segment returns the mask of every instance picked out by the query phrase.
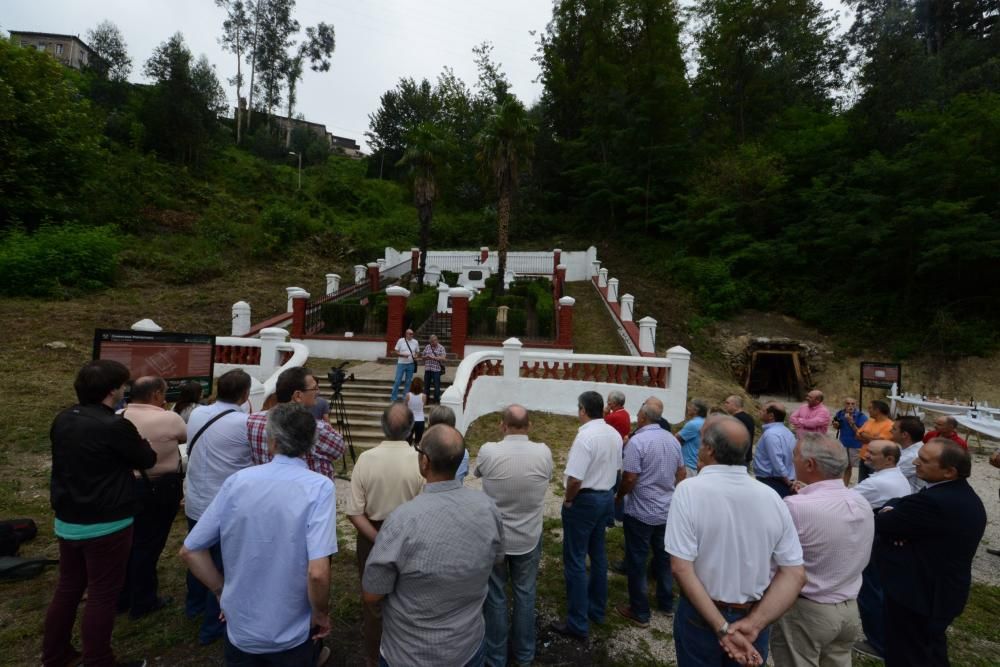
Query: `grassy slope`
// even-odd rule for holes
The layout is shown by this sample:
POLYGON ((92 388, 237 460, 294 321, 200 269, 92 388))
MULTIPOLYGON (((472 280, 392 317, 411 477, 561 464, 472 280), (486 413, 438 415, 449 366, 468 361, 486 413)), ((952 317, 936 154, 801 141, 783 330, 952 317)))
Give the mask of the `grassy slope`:
MULTIPOLYGON (((263 268, 244 268, 197 286, 166 288, 138 273, 127 273, 118 289, 69 301, 34 301, 0 298, 0 318, 10 331, 9 344, 0 349, 0 364, 17 379, 5 385, 0 400, 0 420, 5 426, 0 437, 0 503, 6 514, 36 517, 40 527, 40 536, 23 548, 23 555, 57 557, 48 504, 48 425, 54 412, 72 401, 71 383, 76 368, 89 357, 93 327, 127 327, 139 318, 152 317, 167 329, 226 332, 229 322, 229 307, 234 300, 247 299, 254 307, 257 319, 284 306, 284 285, 299 284, 312 291, 320 289, 324 272, 346 268, 309 253, 299 253, 263 268), (69 345, 64 349, 48 349, 42 343, 59 340, 69 345)), ((655 665, 649 645, 671 641, 669 631, 654 629, 637 633, 611 611, 607 625, 595 629, 589 650, 541 630, 539 637, 539 662, 546 664, 605 665, 655 665), (623 648, 618 639, 625 635, 638 637, 623 648)), ((121 617, 116 625, 114 644, 122 656, 160 657, 166 664, 191 665, 218 664, 222 648, 196 646, 196 625, 183 617, 177 602, 172 609, 137 623, 121 617)), ((44 612, 57 577, 51 569, 36 580, 4 585, 5 594, 0 602, 0 646, 7 648, 0 663, 17 665, 37 663, 44 612)), ((334 665, 356 664, 359 626, 358 587, 351 532, 343 519, 340 523, 341 551, 334 559, 332 602, 334 665)), ((953 662, 959 665, 996 664, 1000 659, 1000 635, 989 621, 1000 611, 1000 592, 995 588, 977 585, 965 614, 955 625, 951 641, 953 662)), ((561 525, 557 519, 545 520, 544 556, 539 581, 539 618, 550 620, 565 612, 565 594, 561 564, 561 525)), ((609 345, 610 327, 588 285, 573 285, 570 293, 578 299, 576 348, 582 352, 619 353, 615 345, 609 345)), ((534 435, 552 446, 560 472, 577 424, 570 418, 535 414, 534 435)), ((180 601, 184 593, 183 571, 174 557, 184 535, 183 518, 178 518, 160 567, 162 591, 180 601)), ((487 415, 473 424, 467 435, 473 454, 483 442, 495 439, 497 415, 487 415)), ((610 606, 625 601, 625 578, 610 574, 610 606)), ((608 531, 609 560, 623 557, 621 528, 608 531)), ((559 495, 563 489, 558 473, 552 488, 559 495)), ((642 303, 653 304, 655 297, 640 297, 642 303)), ((659 340, 669 340, 669 327, 659 340)))

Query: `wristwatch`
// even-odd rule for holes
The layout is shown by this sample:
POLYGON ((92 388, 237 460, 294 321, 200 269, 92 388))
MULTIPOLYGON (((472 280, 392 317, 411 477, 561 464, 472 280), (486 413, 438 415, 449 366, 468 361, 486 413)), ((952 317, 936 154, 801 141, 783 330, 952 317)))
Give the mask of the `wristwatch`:
POLYGON ((729 628, 729 624, 726 620, 722 625, 716 632, 717 636, 720 640, 724 638, 728 633, 729 628))

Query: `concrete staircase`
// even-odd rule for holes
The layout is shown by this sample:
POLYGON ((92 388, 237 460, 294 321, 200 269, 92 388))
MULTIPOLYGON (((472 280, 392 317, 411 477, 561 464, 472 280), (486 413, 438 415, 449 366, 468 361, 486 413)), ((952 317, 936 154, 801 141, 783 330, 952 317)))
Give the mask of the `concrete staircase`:
MULTIPOLYGON (((347 420, 353 445, 357 451, 375 446, 384 439, 380 419, 383 411, 390 403, 393 380, 379 379, 367 379, 358 377, 354 380, 348 380, 343 384, 342 396, 347 420)), ((335 407, 332 403, 330 386, 327 377, 319 378, 321 396, 331 401, 330 423, 339 431, 335 407)), ((450 385, 442 382, 442 392, 450 385)))

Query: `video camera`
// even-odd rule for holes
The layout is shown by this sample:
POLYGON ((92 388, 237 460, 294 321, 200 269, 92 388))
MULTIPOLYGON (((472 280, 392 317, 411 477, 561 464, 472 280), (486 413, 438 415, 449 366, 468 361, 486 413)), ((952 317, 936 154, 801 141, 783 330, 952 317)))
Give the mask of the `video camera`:
POLYGON ((335 368, 332 367, 328 373, 328 377, 331 387, 332 394, 335 396, 341 393, 345 381, 352 381, 356 378, 353 373, 348 375, 343 369, 350 363, 345 361, 335 368))

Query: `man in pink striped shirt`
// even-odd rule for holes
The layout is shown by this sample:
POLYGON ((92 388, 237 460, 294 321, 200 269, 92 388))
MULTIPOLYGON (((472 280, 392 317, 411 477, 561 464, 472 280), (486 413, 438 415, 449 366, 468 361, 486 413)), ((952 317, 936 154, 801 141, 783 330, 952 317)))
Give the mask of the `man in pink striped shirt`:
POLYGON ((827 433, 831 423, 832 417, 827 407, 823 404, 824 396, 820 390, 812 390, 806 396, 806 403, 798 408, 790 417, 789 421, 795 432, 800 437, 805 433, 827 433))
POLYGON ((845 448, 836 440, 823 434, 807 433, 799 437, 793 457, 798 481, 805 484, 796 494, 785 498, 802 547, 807 581, 797 601, 773 627, 771 643, 775 664, 795 667, 820 664, 850 667, 852 646, 861 626, 856 600, 862 581, 862 572, 869 560, 874 532, 874 517, 869 504, 860 494, 845 487, 842 478, 849 461, 845 448))

